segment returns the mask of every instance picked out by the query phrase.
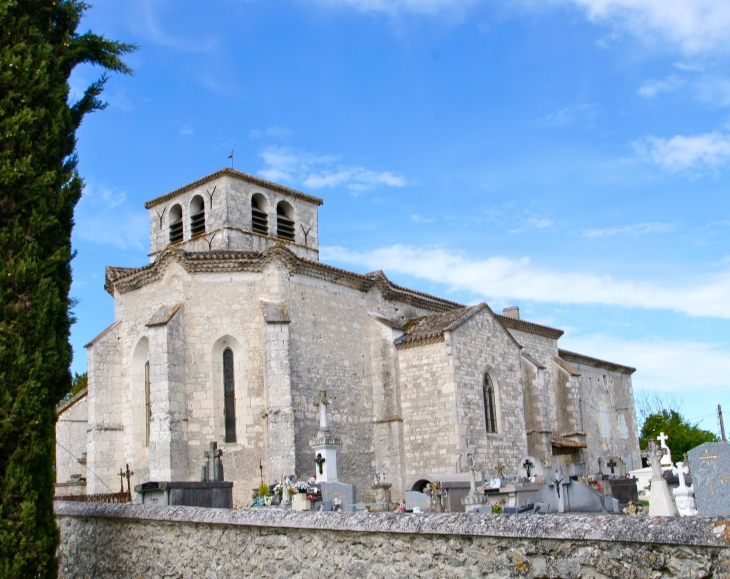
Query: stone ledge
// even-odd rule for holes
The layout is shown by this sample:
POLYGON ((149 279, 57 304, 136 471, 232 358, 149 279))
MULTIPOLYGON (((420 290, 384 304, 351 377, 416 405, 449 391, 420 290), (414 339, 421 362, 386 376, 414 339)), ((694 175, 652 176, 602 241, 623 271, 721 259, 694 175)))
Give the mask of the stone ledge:
POLYGON ((715 517, 658 518, 597 515, 526 515, 436 514, 355 513, 304 513, 271 509, 256 509, 246 510, 161 506, 146 506, 130 504, 105 504, 56 501, 55 507, 56 516, 114 518, 131 520, 173 522, 200 524, 343 531, 359 533, 396 533, 403 534, 477 536, 530 539, 598 541, 715 547, 726 548, 730 547, 730 519, 715 517))

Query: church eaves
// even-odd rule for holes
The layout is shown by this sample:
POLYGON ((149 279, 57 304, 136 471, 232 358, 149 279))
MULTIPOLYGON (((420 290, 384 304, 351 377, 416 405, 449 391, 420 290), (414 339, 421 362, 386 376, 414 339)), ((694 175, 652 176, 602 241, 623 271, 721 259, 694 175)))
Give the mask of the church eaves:
POLYGON ((562 330, 519 319, 512 318, 498 314, 494 314, 497 319, 501 322, 504 327, 553 339, 559 339, 564 333, 562 330))
POLYGON ((189 252, 179 249, 168 249, 160 255, 154 263, 138 268, 129 268, 107 267, 105 288, 112 296, 117 292, 122 294, 135 290, 161 279, 170 264, 174 262, 179 264, 189 273, 213 273, 243 271, 261 272, 263 265, 273 260, 277 260, 285 264, 291 273, 321 280, 365 292, 375 287, 379 289, 385 299, 433 311, 440 312, 462 308, 461 304, 393 284, 381 273, 370 277, 301 258, 297 256, 281 243, 261 252, 254 252, 219 250, 200 252, 189 252))
POLYGON ((591 357, 561 349, 557 350, 561 359, 577 364, 584 364, 589 366, 603 368, 608 370, 626 374, 633 374, 636 370, 636 368, 630 367, 591 357))
POLYGON ((225 168, 216 172, 147 202, 144 207, 148 209, 165 202, 181 194, 196 188, 218 178, 225 176, 236 178, 251 184, 260 186, 270 190, 276 191, 287 194, 318 205, 323 205, 322 199, 296 190, 279 184, 277 184, 244 172, 229 168, 225 168))

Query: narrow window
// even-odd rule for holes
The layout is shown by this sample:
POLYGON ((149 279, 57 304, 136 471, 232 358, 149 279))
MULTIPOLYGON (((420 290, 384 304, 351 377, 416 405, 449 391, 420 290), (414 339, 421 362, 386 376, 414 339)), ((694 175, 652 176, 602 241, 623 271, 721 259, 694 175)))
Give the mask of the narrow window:
POLYGON ((483 388, 484 405, 486 428, 487 433, 497 433, 497 427, 495 418, 496 414, 495 411, 494 388, 492 382, 488 374, 485 374, 483 388))
POLYGON ((145 414, 146 436, 146 446, 149 447, 150 437, 151 408, 150 397, 150 365, 148 360, 144 367, 145 393, 145 414))
POLYGON ((295 222, 293 218, 293 209, 287 202, 280 202, 277 206, 277 236, 278 238, 290 241, 295 241, 295 222))
POLYGON ((191 200, 191 237, 205 233, 205 208, 203 198, 198 195, 191 200))
POLYGON ((234 379, 234 357, 231 348, 226 348, 223 353, 224 396, 225 435, 225 442, 236 442, 235 400, 234 379))
POLYGON ((180 205, 175 205, 170 209, 169 216, 169 239, 171 244, 177 243, 183 240, 183 232, 182 209, 180 205))
POLYGON ((258 233, 268 235, 268 215, 266 211, 266 201, 262 194, 255 194, 251 200, 252 222, 252 231, 258 233))

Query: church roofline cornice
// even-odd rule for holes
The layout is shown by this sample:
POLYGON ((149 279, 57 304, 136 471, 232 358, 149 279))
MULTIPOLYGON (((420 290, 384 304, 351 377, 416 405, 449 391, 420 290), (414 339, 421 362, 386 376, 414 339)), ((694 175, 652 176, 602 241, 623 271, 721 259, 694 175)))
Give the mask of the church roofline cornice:
POLYGON ((596 367, 631 375, 636 371, 636 368, 631 367, 591 357, 581 354, 561 349, 557 350, 561 359, 577 364, 582 364, 594 367, 596 367))
POLYGON ((244 172, 229 168, 225 168, 161 196, 145 202, 145 208, 150 209, 171 199, 181 194, 192 190, 220 177, 227 176, 239 179, 252 184, 261 186, 271 190, 287 194, 318 205, 324 204, 322 199, 299 191, 279 184, 274 183, 253 175, 244 172))
POLYGON ((399 286, 389 281, 382 272, 364 275, 298 257, 281 242, 262 252, 254 252, 223 250, 216 250, 200 252, 188 252, 181 249, 167 249, 151 264, 138 268, 107 267, 105 289, 113 296, 117 291, 122 294, 137 289, 162 277, 170 263, 177 262, 189 273, 208 273, 241 271, 260 272, 267 263, 278 261, 284 264, 292 274, 305 276, 352 288, 366 293, 376 286, 385 299, 437 312, 441 312, 464 307, 460 304, 434 296, 399 286))
POLYGON ((501 322, 504 327, 553 339, 559 339, 564 333, 564 331, 559 329, 549 327, 519 319, 512 318, 499 314, 494 313, 495 317, 501 322))

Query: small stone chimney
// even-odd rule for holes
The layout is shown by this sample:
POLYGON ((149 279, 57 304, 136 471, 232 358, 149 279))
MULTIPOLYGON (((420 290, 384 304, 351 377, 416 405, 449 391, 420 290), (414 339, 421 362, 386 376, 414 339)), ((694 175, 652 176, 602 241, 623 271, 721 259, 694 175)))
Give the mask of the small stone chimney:
POLYGON ((511 306, 513 307, 508 307, 503 309, 503 315, 506 317, 519 320, 520 318, 519 307, 515 306, 511 306))

